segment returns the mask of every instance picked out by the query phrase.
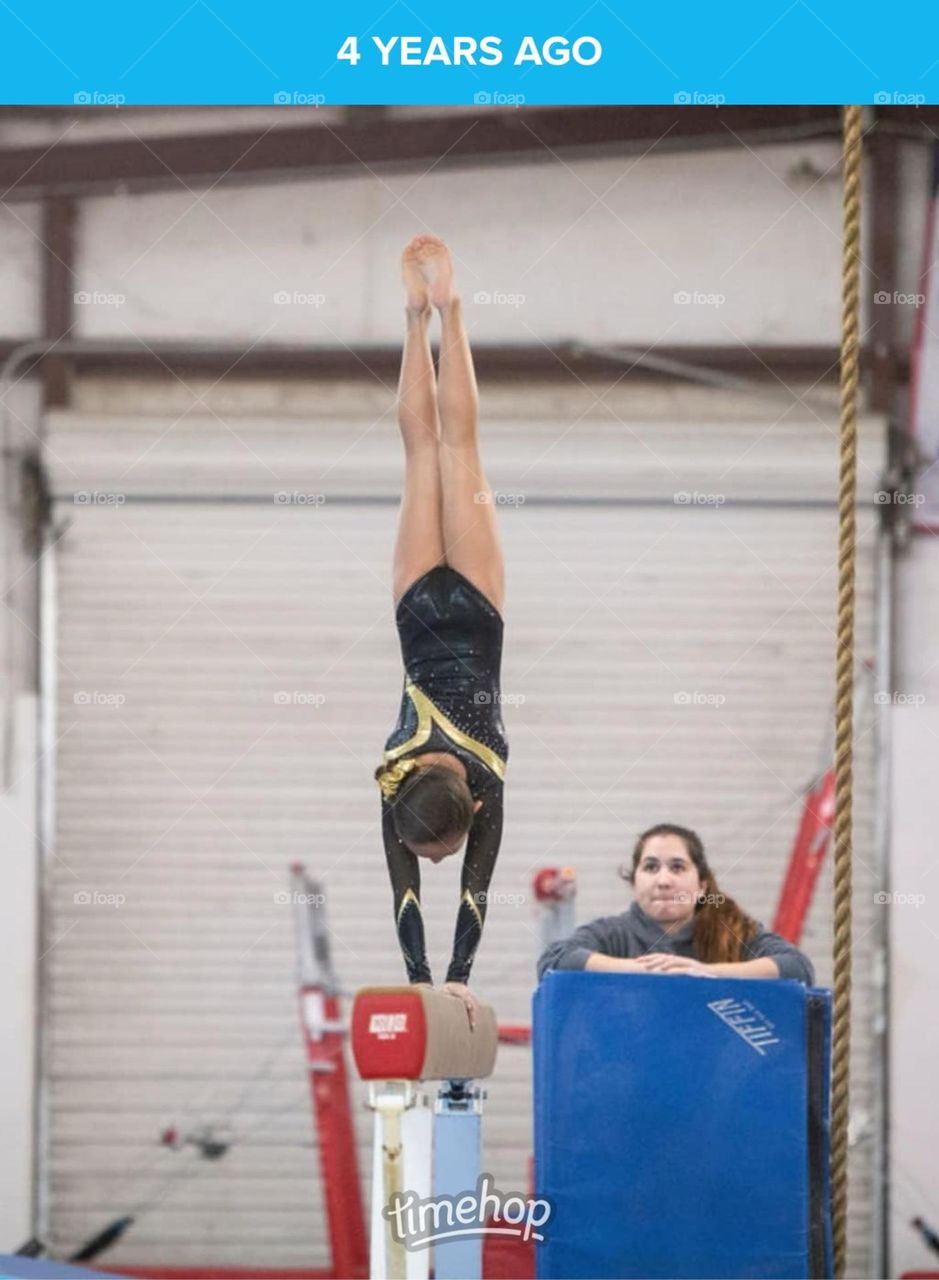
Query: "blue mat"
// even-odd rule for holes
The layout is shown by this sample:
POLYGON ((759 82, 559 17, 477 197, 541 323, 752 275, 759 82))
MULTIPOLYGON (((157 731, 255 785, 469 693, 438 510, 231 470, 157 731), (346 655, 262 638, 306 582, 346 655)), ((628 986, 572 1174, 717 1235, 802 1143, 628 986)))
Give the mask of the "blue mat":
POLYGON ((828 1084, 831 1008, 830 993, 783 980, 740 980, 550 971, 533 997, 533 1027, 536 1190, 555 1207, 538 1248, 538 1280, 777 1277, 792 1280, 831 1275, 828 1168, 828 1084))
POLYGON ((16 1255, 0 1255, 0 1280, 116 1280, 115 1276, 44 1258, 33 1258, 16 1255))

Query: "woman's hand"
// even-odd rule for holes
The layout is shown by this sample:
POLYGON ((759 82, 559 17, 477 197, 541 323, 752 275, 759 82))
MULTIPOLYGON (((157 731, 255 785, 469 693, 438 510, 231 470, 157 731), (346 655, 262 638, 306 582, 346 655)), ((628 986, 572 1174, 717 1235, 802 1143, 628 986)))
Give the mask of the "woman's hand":
POLYGON ((475 1029, 477 1014, 479 1010, 479 1004, 475 996, 465 984, 456 982, 445 982, 441 989, 456 998, 461 1000, 465 1008, 471 1030, 475 1029))
POLYGON ((664 972, 666 963, 675 957, 667 953, 659 953, 651 952, 634 958, 633 962, 641 971, 650 972, 664 972))
POLYGON ((680 956, 669 953, 650 953, 636 958, 636 962, 645 972, 667 973, 679 973, 691 976, 716 977, 717 975, 708 965, 689 957, 680 956))

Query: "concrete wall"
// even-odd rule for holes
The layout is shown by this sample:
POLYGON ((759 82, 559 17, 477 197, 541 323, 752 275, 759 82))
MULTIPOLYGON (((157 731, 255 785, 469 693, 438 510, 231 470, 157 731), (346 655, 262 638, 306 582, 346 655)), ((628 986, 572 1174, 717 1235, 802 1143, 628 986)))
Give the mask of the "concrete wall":
MULTIPOLYGON (((18 1247, 31 1231, 33 1131, 37 964, 39 955, 37 911, 41 866, 38 795, 40 780, 49 761, 41 759, 38 743, 38 679, 40 656, 38 625, 38 567, 34 548, 25 543, 18 471, 7 457, 0 457, 0 565, 3 577, 3 606, 0 610, 0 669, 3 678, 0 705, 0 846, 3 871, 0 880, 0 942, 4 959, 0 969, 0 1146, 0 1250, 18 1247)), ((9 444, 15 449, 34 439, 31 428, 38 416, 37 387, 21 383, 11 391, 7 401, 9 444)))
POLYGON ((27 1239, 31 1231, 34 1118, 34 1074, 36 1062, 36 975, 38 956, 38 867, 36 854, 35 811, 36 771, 36 697, 27 694, 16 701, 15 745, 11 787, 0 795, 0 846, 3 852, 3 874, 0 895, 0 931, 4 960, 0 968, 0 1035, 4 1047, 0 1057, 0 1229, 0 1253, 17 1248, 27 1239))
POLYGON ((936 1188, 939 1184, 939 1115, 935 1095, 935 1073, 939 1055, 939 1020, 936 1016, 936 993, 939 976, 939 877, 936 873, 936 834, 939 824, 936 775, 939 758, 939 665, 935 640, 939 631, 939 542, 931 533, 917 537, 901 564, 899 575, 895 688, 886 690, 892 727, 892 822, 890 895, 882 908, 889 913, 890 939, 890 1219, 892 1239, 891 1275, 910 1270, 936 1270, 936 1259, 909 1226, 911 1217, 921 1215, 937 1230, 936 1188))

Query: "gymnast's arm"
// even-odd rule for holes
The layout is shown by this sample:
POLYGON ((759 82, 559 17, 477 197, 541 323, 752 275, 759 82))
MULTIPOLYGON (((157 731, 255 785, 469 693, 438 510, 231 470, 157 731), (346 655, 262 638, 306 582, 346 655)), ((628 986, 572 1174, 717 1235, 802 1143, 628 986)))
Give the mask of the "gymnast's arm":
POLYGON ((455 929, 452 956, 446 978, 447 983, 467 984, 481 936, 486 914, 489 887, 502 838, 504 784, 494 777, 481 796, 482 804, 476 814, 468 837, 461 878, 461 894, 455 929))
POLYGON ((391 803, 386 799, 382 799, 382 832, 387 864, 393 890, 394 915, 399 944, 405 962, 409 983, 431 983, 431 975, 426 955, 424 928, 420 902, 420 873, 417 856, 399 839, 395 830, 391 803))

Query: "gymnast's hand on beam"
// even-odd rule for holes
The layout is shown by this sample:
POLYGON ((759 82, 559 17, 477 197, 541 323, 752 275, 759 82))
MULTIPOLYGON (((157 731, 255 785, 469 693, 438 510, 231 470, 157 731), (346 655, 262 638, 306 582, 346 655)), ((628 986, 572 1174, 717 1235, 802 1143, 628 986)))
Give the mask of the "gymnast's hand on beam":
POLYGON ((691 976, 714 977, 718 976, 709 966, 690 957, 685 957, 667 953, 650 953, 636 958, 636 962, 644 971, 659 973, 679 973, 691 976))
POLYGON ((470 1028, 474 1031, 476 1023, 476 1017, 479 1007, 477 999, 465 984, 454 982, 445 982, 441 989, 449 994, 462 1001, 466 1010, 470 1028))

